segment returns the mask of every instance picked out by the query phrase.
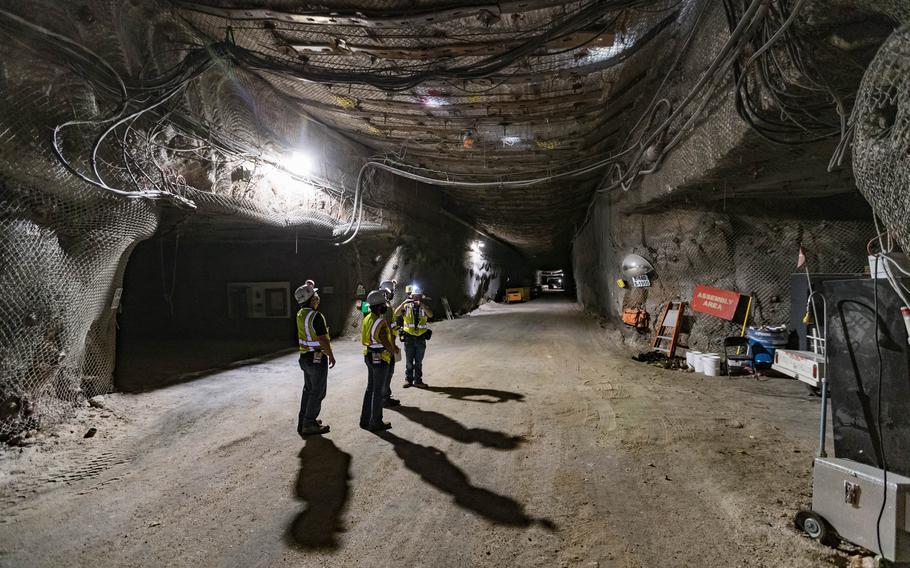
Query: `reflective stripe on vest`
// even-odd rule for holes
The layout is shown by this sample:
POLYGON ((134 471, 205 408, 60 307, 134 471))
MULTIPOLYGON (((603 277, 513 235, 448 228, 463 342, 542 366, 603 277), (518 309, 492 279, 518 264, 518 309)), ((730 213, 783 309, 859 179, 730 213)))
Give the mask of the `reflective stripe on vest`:
POLYGON ((380 334, 385 334, 385 338, 391 343, 391 336, 388 330, 382 330, 379 326, 383 323, 384 318, 370 312, 363 320, 361 326, 361 342, 364 347, 363 353, 365 355, 372 351, 381 353, 384 361, 389 361, 391 354, 379 340, 380 334))
POLYGON ((313 324, 317 311, 310 308, 302 308, 308 310, 308 311, 302 324, 298 323, 298 343, 300 347, 305 347, 307 352, 312 352, 317 350, 315 348, 322 346, 315 336, 315 329, 313 324), (300 333, 302 330, 306 337, 305 339, 300 337, 300 333))
POLYGON ((424 330, 428 329, 427 319, 420 307, 411 305, 405 309, 404 320, 404 329, 409 332, 419 330, 424 330), (415 312, 417 313, 415 318, 415 312))
POLYGON ((370 338, 371 342, 369 346, 371 348, 384 348, 383 344, 379 342, 376 336, 376 330, 383 320, 382 318, 377 318, 373 323, 370 330, 370 338))

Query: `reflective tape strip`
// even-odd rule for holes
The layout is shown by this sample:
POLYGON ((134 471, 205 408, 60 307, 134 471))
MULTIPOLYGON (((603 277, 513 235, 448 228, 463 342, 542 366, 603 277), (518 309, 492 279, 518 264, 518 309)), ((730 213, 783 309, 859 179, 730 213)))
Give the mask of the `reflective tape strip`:
POLYGON ((306 334, 306 338, 309 342, 314 340, 310 332, 310 325, 316 313, 315 310, 310 310, 306 317, 304 321, 304 329, 306 334))
POLYGON ((379 343, 376 336, 376 332, 379 326, 384 320, 380 318, 373 322, 370 332, 370 337, 371 343, 368 347, 372 349, 385 349, 385 346, 381 343, 379 343))
POLYGON ((376 347, 377 345, 382 348, 382 344, 378 342, 378 340, 376 336, 376 332, 379 325, 384 321, 380 318, 374 321, 370 331, 370 338, 372 343, 369 347, 376 347))
POLYGON ((322 346, 320 342, 314 339, 310 331, 311 324, 316 315, 316 311, 311 309, 310 309, 305 318, 303 325, 306 336, 306 340, 302 339, 298 339, 299 345, 307 348, 310 353, 316 350, 314 348, 322 346))

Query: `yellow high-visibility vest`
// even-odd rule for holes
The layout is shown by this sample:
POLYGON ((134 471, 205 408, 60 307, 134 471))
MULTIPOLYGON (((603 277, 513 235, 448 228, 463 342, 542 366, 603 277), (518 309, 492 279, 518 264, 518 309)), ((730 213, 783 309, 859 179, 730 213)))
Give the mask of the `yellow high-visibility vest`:
POLYGON ((403 318, 403 330, 407 333, 414 336, 422 336, 428 329, 428 319, 423 309, 417 304, 410 304, 405 307, 403 318))
MULTIPOLYGON (((317 311, 308 307, 304 307, 299 310, 296 317, 298 334, 299 351, 306 352, 321 351, 320 346, 314 324, 315 318, 323 316, 317 311)), ((328 338, 328 326, 326 326, 326 335, 328 338)))
POLYGON ((364 347, 363 354, 367 355, 370 349, 376 350, 381 348, 381 359, 386 362, 391 362, 391 354, 380 341, 380 332, 391 344, 391 334, 388 326, 380 328, 384 320, 382 316, 378 316, 371 312, 364 317, 361 328, 361 336, 364 347))

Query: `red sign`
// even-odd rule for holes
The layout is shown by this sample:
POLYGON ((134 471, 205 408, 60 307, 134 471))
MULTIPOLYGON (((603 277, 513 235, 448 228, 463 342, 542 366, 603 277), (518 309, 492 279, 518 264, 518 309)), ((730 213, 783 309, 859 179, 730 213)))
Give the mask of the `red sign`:
POLYGON ((737 292, 719 289, 702 285, 698 285, 695 290, 694 297, 691 303, 691 307, 694 311, 699 312, 733 321, 741 295, 737 292))

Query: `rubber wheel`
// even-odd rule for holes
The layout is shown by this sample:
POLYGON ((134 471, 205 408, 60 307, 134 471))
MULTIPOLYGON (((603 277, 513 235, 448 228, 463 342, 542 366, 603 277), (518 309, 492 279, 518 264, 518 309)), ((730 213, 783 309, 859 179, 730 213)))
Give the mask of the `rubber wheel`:
POLYGON ((810 396, 819 397, 821 396, 821 391, 820 387, 816 387, 806 384, 807 388, 809 392, 810 396))
POLYGON ((832 546, 836 545, 838 539, 834 531, 825 519, 816 513, 809 511, 801 511, 796 515, 795 522, 796 526, 812 538, 828 546, 832 546))

